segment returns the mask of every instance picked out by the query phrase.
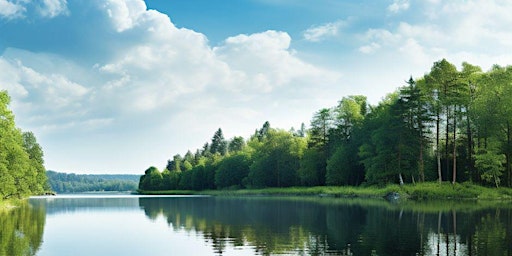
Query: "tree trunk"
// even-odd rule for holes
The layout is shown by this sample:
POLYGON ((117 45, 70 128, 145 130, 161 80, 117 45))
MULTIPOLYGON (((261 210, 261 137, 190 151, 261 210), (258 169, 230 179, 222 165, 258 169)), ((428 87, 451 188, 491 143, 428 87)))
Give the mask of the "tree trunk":
POLYGON ((445 169, 447 180, 448 182, 449 180, 449 169, 450 171, 449 164, 449 136, 450 138, 449 129, 449 125, 450 113, 449 108, 447 105, 446 112, 446 122, 445 145, 445 159, 446 165, 445 169))
POLYGON ((457 121, 455 108, 454 106, 453 120, 454 118, 453 125, 453 176, 452 183, 455 184, 456 182, 457 171, 456 156, 456 125, 457 121))
POLYGON ((467 163, 469 174, 469 178, 472 183, 473 180, 474 165, 473 162, 473 147, 472 134, 470 122, 469 113, 469 108, 466 114, 467 122, 467 147, 468 163, 467 163))
POLYGON ((423 138, 420 138, 420 144, 419 161, 419 172, 420 176, 419 179, 420 182, 424 182, 425 180, 424 167, 423 150, 423 138))
POLYGON ((442 181, 441 163, 440 156, 439 148, 440 140, 440 115, 438 111, 437 115, 436 124, 436 155, 437 161, 438 179, 439 183, 443 182, 442 181))
POLYGON ((510 123, 511 122, 507 121, 507 147, 505 157, 506 155, 506 165, 507 179, 507 183, 508 187, 511 187, 512 185, 512 173, 510 160, 510 156, 511 152, 510 153, 511 147, 511 130, 510 123))

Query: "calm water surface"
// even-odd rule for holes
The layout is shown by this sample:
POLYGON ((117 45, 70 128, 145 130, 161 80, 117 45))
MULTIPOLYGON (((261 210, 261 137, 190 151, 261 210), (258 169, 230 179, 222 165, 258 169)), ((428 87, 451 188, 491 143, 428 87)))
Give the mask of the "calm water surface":
POLYGON ((319 198, 274 198, 260 197, 238 198, 206 197, 154 197, 122 195, 73 196, 39 197, 31 198, 27 204, 10 212, 0 212, 0 255, 325 255, 512 255, 512 205, 508 203, 468 202, 390 203, 384 200, 319 198))

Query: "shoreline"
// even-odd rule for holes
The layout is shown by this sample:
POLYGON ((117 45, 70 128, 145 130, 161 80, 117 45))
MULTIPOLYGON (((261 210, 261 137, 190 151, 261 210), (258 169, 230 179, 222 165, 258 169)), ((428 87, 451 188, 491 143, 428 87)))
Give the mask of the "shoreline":
POLYGON ((335 186, 301 187, 275 188, 249 189, 227 190, 206 190, 202 191, 184 190, 137 191, 138 194, 145 195, 200 195, 223 196, 312 196, 342 198, 386 198, 389 200, 411 200, 415 201, 432 200, 512 200, 512 188, 492 188, 476 185, 468 182, 452 184, 447 182, 440 184, 436 182, 424 182, 426 183, 408 184, 400 186, 396 184, 389 184, 385 186, 354 187, 344 186, 339 187, 335 186))

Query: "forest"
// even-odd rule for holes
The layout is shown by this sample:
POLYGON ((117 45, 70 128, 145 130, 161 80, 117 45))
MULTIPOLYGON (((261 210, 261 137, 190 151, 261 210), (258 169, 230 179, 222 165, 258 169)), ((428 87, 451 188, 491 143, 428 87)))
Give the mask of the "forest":
POLYGON ((37 142, 36 138, 32 132, 23 132, 16 126, 14 116, 12 112, 9 108, 10 98, 6 91, 0 91, 0 200, 15 198, 22 198, 29 195, 42 194, 49 189, 47 182, 46 171, 44 166, 43 153, 42 149, 37 142))
POLYGON ((464 62, 459 69, 453 64, 444 59, 434 63, 429 71, 419 78, 404 79, 404 84, 384 97, 377 105, 369 105, 364 95, 343 96, 336 106, 320 109, 314 113, 307 129, 303 123, 299 129, 284 130, 272 127, 267 121, 247 139, 239 136, 226 140, 220 127, 214 134, 211 140, 193 154, 190 150, 183 155, 175 154, 162 171, 155 167, 148 168, 140 179, 139 190, 193 190, 280 187, 301 186, 348 185, 352 186, 414 183, 425 182, 469 182, 489 187, 512 186, 512 68, 495 65, 488 71, 483 71, 480 67, 464 62))
POLYGON ((74 193, 85 192, 108 191, 136 191, 140 175, 136 175, 92 174, 85 174, 63 173, 52 171, 47 171, 48 182, 52 190, 57 193, 74 193))

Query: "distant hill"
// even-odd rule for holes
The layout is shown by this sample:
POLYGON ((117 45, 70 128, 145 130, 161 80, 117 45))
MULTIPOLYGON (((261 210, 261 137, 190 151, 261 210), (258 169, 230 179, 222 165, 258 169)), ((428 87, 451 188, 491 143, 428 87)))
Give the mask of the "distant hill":
POLYGON ((50 185, 52 190, 58 193, 76 193, 85 192, 108 191, 135 191, 138 186, 140 175, 118 174, 84 174, 62 173, 49 170, 46 173, 48 178, 48 182, 50 185))

